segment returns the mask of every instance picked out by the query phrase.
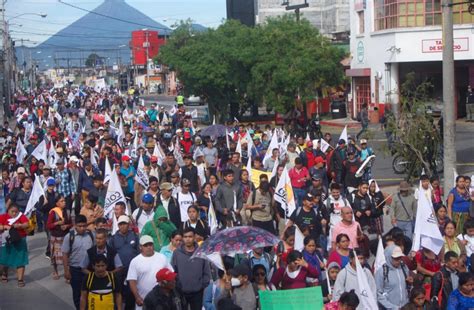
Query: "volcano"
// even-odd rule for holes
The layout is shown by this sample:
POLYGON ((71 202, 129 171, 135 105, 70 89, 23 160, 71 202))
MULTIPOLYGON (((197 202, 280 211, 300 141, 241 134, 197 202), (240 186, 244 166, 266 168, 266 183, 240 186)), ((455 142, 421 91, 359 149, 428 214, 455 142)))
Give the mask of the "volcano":
MULTIPOLYGON (((123 0, 106 0, 93 10, 58 32, 39 45, 31 49, 41 69, 45 68, 47 63, 51 67, 58 65, 62 67, 71 66, 71 67, 84 65, 85 60, 90 54, 94 53, 108 60, 107 64, 130 64, 130 54, 129 43, 131 39, 131 32, 135 30, 146 29, 158 31, 159 36, 167 36, 172 32, 168 27, 157 22, 128 4, 123 0)), ((20 63, 24 63, 22 59, 18 59, 20 63)))

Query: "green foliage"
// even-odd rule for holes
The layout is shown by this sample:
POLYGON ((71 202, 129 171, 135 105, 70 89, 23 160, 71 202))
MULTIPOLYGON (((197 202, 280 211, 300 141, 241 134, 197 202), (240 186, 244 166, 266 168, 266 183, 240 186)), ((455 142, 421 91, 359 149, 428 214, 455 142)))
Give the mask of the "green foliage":
POLYGON ((290 15, 269 20, 264 24, 251 28, 232 20, 227 21, 216 29, 210 29, 204 32, 193 32, 189 21, 181 23, 170 38, 165 46, 160 50, 159 61, 177 72, 178 79, 185 85, 186 94, 202 95, 207 98, 211 112, 225 115, 241 113, 252 103, 264 104, 281 112, 285 112, 295 106, 295 98, 299 97, 304 100, 314 98, 315 91, 322 87, 339 85, 343 80, 343 71, 340 62, 344 56, 344 51, 331 45, 329 41, 320 35, 317 29, 313 27, 305 20, 298 23, 290 15), (232 111, 227 110, 229 104, 233 108, 232 111))
POLYGON ((434 86, 426 80, 418 84, 415 78, 415 73, 412 72, 407 75, 400 89, 400 103, 401 107, 399 117, 395 118, 393 115, 389 117, 387 130, 393 133, 395 137, 394 149, 396 153, 401 154, 405 160, 413 164, 408 174, 408 178, 412 178, 424 169, 426 174, 431 175, 435 175, 434 166, 434 160, 438 154, 441 143, 441 138, 434 124, 432 116, 427 111, 426 106, 430 99, 430 94, 434 86))

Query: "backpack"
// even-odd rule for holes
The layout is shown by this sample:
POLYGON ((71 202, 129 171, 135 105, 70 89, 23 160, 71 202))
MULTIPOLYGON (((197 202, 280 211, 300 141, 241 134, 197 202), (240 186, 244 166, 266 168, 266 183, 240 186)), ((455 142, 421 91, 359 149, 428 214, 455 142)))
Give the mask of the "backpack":
MULTIPOLYGON (((388 277, 389 269, 387 265, 385 264, 384 263, 382 267, 383 269, 383 276, 384 286, 387 281, 388 283, 388 277)), ((405 265, 402 261, 400 266, 404 275, 404 276, 405 282, 408 276, 406 268, 407 269, 408 269, 406 265, 405 265)), ((409 296, 411 289, 407 282, 406 284, 406 288, 409 296)))
MULTIPOLYGON (((71 232, 69 234, 69 245, 70 249, 69 250, 69 254, 71 254, 73 247, 73 246, 75 239, 76 234, 72 229, 71 232)), ((94 243, 94 237, 91 231, 87 230, 86 232, 89 236, 91 239, 92 243, 94 243)))
POLYGON ((94 293, 91 290, 95 274, 94 272, 90 272, 87 277, 86 287, 88 291, 88 305, 89 309, 114 309, 114 299, 115 281, 115 277, 113 273, 107 272, 108 279, 112 286, 112 291, 106 294, 94 293))

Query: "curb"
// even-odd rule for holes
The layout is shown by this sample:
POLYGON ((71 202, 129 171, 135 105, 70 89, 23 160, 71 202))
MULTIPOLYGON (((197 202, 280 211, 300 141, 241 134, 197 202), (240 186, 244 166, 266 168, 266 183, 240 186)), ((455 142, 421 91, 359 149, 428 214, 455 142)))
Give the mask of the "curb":
POLYGON ((332 127, 345 128, 343 127, 347 126, 347 128, 361 128, 361 126, 359 123, 351 122, 345 123, 333 121, 325 121, 324 120, 320 121, 321 126, 322 125, 332 127))

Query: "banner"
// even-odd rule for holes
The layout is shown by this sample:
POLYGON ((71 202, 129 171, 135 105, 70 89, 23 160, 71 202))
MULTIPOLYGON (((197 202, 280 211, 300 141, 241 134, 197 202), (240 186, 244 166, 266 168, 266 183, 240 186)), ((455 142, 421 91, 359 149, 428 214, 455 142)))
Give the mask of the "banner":
POLYGON ((260 302, 262 310, 306 310, 323 309, 324 307, 322 292, 321 287, 319 286, 314 287, 299 289, 273 291, 259 291, 260 302))
POLYGON ((127 205, 127 202, 122 190, 118 176, 116 170, 113 168, 110 177, 110 182, 109 182, 106 194, 104 208, 104 213, 105 217, 110 218, 110 214, 114 209, 116 203, 121 201, 127 205))
POLYGON ((285 219, 290 217, 294 210, 296 210, 295 198, 294 195, 293 190, 287 168, 285 167, 282 174, 280 179, 275 189, 274 197, 275 201, 281 203, 282 207, 286 213, 285 219))
POLYGON ((253 169, 252 167, 251 172, 249 175, 251 176, 251 180, 257 189, 259 187, 260 183, 260 175, 264 174, 267 175, 269 182, 271 178, 271 172, 262 171, 257 169, 253 169))
POLYGON ((136 172, 135 181, 139 183, 145 190, 147 190, 149 186, 149 179, 146 173, 143 158, 144 157, 140 156, 136 172))

